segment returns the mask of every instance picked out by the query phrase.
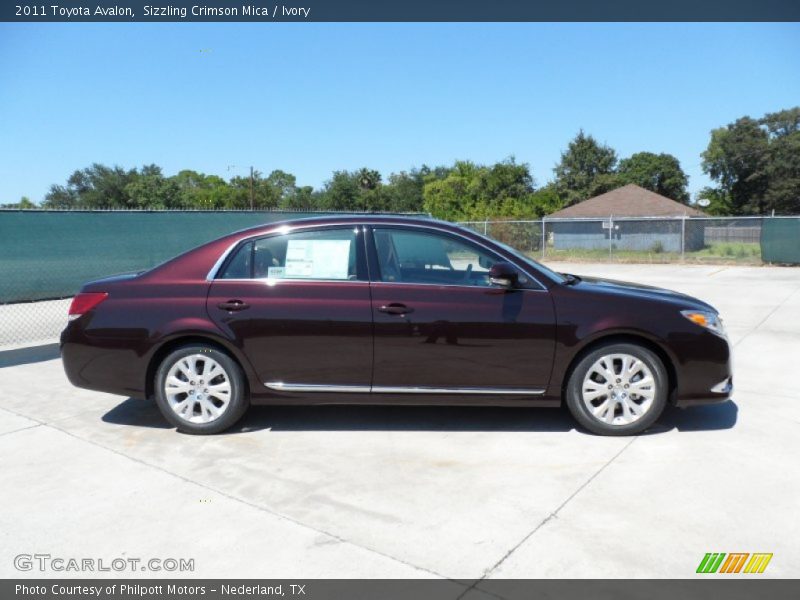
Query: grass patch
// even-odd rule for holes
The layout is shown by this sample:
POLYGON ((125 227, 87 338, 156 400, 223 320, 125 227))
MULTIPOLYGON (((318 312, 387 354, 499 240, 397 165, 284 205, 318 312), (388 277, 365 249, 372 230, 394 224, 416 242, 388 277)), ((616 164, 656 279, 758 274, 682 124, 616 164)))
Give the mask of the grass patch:
MULTIPOLYGON (((751 243, 721 242, 711 244, 698 251, 686 252, 682 257, 680 253, 664 251, 663 246, 654 245, 651 249, 639 251, 634 250, 602 249, 587 249, 583 248, 565 249, 555 249, 548 247, 545 254, 545 260, 583 262, 651 263, 733 264, 752 265, 762 265, 760 244, 751 243)), ((529 255, 535 259, 541 259, 541 253, 535 252, 529 255)))

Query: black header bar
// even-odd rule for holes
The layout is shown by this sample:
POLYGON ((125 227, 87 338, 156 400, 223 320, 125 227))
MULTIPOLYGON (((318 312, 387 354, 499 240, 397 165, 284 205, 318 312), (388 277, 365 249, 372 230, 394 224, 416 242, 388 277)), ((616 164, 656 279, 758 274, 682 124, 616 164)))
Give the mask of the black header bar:
POLYGON ((15 0, 1 5, 0 21, 12 22, 340 22, 557 22, 598 21, 615 22, 712 21, 716 22, 755 21, 800 21, 800 0, 465 0, 291 0, 283 2, 272 0, 163 0, 99 0, 73 1, 45 0, 31 1, 15 0))

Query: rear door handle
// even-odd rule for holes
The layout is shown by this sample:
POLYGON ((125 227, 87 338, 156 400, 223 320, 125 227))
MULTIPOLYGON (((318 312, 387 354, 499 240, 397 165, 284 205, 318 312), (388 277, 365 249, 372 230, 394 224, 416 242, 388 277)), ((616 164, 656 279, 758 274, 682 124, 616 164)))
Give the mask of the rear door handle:
POLYGON ((392 303, 380 306, 378 309, 381 312, 393 315, 402 315, 407 314, 413 312, 414 309, 406 306, 405 304, 399 303, 392 303))
POLYGON ((218 304, 219 309, 233 312, 234 311, 239 311, 244 310, 250 307, 250 305, 240 300, 233 300, 229 300, 229 301, 218 304))

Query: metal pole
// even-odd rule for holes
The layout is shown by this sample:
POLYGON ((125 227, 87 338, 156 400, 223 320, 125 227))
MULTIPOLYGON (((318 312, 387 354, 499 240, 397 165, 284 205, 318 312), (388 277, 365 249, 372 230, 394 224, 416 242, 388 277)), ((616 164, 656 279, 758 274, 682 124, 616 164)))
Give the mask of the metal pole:
POLYGON ((254 210, 254 187, 253 189, 254 181, 254 169, 252 165, 250 168, 250 211, 254 210))
POLYGON ((683 260, 685 256, 685 233, 686 215, 684 214, 681 221, 681 259, 683 260))
POLYGON ((488 219, 485 219, 484 226, 484 235, 487 236, 488 234, 488 219))
POLYGON ((542 218, 541 225, 541 255, 543 260, 545 258, 546 246, 546 224, 544 218, 542 218))
POLYGON ((612 257, 613 232, 613 215, 610 215, 608 224, 609 224, 608 230, 609 232, 609 259, 613 258, 612 257))

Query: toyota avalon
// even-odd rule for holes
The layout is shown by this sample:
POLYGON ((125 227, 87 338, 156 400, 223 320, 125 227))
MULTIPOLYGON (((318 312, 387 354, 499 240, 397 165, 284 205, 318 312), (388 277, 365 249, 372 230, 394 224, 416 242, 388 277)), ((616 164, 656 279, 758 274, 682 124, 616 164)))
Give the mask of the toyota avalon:
POLYGON ((423 218, 360 215, 317 217, 259 226, 209 242, 147 271, 88 282, 73 299, 61 341, 63 363, 70 382, 79 387, 135 397, 153 398, 167 421, 186 433, 207 434, 223 431, 238 422, 250 404, 418 404, 550 407, 565 403, 581 427, 602 435, 638 434, 653 425, 668 403, 681 407, 727 400, 733 390, 729 343, 717 311, 701 300, 679 293, 641 285, 558 273, 505 245, 454 224, 423 218))

